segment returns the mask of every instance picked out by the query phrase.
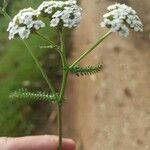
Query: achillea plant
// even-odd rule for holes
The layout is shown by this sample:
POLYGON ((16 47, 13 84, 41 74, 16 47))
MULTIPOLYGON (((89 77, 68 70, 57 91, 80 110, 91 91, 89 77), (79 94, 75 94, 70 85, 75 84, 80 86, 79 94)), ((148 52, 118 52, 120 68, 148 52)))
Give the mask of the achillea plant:
MULTIPOLYGON (((118 32, 119 35, 127 37, 129 34, 129 29, 132 29, 136 31, 143 31, 143 26, 139 18, 134 10, 130 7, 124 4, 117 3, 108 7, 107 10, 109 11, 103 16, 103 20, 100 26, 109 28, 110 30, 96 41, 93 45, 77 58, 74 62, 70 64, 67 59, 66 55, 65 40, 65 31, 69 28, 74 28, 79 26, 81 20, 81 16, 82 10, 78 5, 76 0, 57 1, 51 0, 53 1, 44 1, 35 11, 33 8, 29 8, 21 10, 19 12, 12 20, 6 12, 7 2, 4 0, 4 7, 0 9, 1 13, 10 20, 10 22, 7 30, 9 33, 9 39, 11 40, 18 37, 23 41, 28 51, 35 62, 47 84, 50 92, 48 93, 41 91, 32 93, 26 89, 22 89, 14 92, 10 94, 10 98, 17 99, 21 99, 25 101, 32 102, 41 100, 56 104, 58 108, 58 125, 59 145, 58 150, 62 150, 62 105, 64 104, 65 96, 64 98, 65 90, 67 85, 67 81, 69 73, 74 74, 78 76, 89 75, 96 73, 102 70, 103 67, 100 63, 94 66, 80 67, 78 64, 91 52, 98 46, 114 32, 118 32), (40 64, 25 40, 26 38, 30 38, 30 34, 34 34, 32 33, 36 34, 45 40, 49 42, 48 48, 54 48, 59 54, 61 59, 63 76, 60 91, 56 91, 51 81, 43 70, 40 64), (60 45, 57 45, 39 32, 40 29, 45 27, 46 25, 42 19, 43 18, 48 19, 50 28, 55 28, 59 33, 60 41, 60 45)), ((43 46, 44 48, 48 46, 43 46)))

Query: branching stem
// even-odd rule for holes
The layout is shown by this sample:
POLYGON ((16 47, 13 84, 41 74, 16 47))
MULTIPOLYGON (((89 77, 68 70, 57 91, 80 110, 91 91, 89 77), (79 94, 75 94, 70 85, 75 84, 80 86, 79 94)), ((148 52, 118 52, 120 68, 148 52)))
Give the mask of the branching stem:
POLYGON ((49 87, 53 94, 56 94, 55 90, 51 82, 48 78, 44 71, 43 70, 37 59, 34 55, 33 53, 25 41, 24 39, 23 42, 25 45, 28 51, 32 57, 37 66, 40 71, 42 75, 49 87))
POLYGON ((9 20, 10 21, 11 21, 11 17, 9 16, 5 10, 2 10, 2 12, 3 16, 9 20))
POLYGON ((85 57, 93 50, 101 43, 113 32, 111 31, 109 31, 99 39, 98 40, 92 47, 87 50, 74 62, 70 67, 71 68, 78 64, 81 60, 85 57))
POLYGON ((57 48, 59 47, 53 42, 46 37, 42 34, 36 31, 35 33, 41 38, 50 43, 52 47, 57 48))
MULTIPOLYGON (((26 40, 22 40, 28 51, 32 57, 38 68, 42 75, 49 87, 53 94, 56 94, 55 90, 51 82, 48 78, 44 71, 43 70, 37 59, 34 55, 32 51, 29 47, 25 41, 26 40)), ((3 11, 3 15, 10 21, 11 21, 11 17, 8 15, 6 11, 3 11)), ((52 42, 50 41, 49 41, 50 43, 52 42)))

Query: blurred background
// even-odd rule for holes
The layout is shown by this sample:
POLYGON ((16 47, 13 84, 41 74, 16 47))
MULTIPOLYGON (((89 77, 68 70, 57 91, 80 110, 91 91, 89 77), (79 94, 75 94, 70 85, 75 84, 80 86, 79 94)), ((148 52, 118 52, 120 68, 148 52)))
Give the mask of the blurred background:
MULTIPOLYGON (((88 48, 99 36, 105 33, 108 29, 102 29, 99 25, 107 6, 116 2, 125 3, 131 6, 136 10, 144 25, 144 33, 136 33, 132 32, 128 38, 119 37, 118 34, 113 34, 100 46, 83 61, 80 66, 85 66, 103 62, 104 66, 103 71, 98 74, 90 76, 86 76, 79 78, 73 75, 69 76, 68 87, 66 94, 67 101, 65 102, 63 110, 63 121, 64 137, 72 137, 77 143, 77 149, 82 150, 150 150, 150 75, 150 35, 150 3, 146 0, 116 0, 80 0, 80 3, 83 8, 83 18, 80 27, 73 31, 67 31, 67 40, 68 58, 70 62, 76 59, 84 49, 88 48)), ((0 16, 0 104, 0 136, 19 136, 41 134, 57 134, 57 120, 56 109, 54 105, 50 105, 42 102, 33 104, 20 103, 9 99, 10 92, 21 87, 27 88, 31 90, 39 90, 48 91, 47 86, 29 54, 21 41, 16 39, 12 41, 8 41, 8 34, 6 31, 8 24, 8 20, 0 16)), ((49 77, 52 79, 58 89, 62 75, 60 71, 60 59, 55 51, 48 49, 40 49, 39 46, 48 44, 34 35, 27 41, 36 56, 39 60, 49 77)), ((9 0, 8 11, 9 15, 14 16, 20 9, 31 6, 35 9, 43 0, 13 0, 9 0)), ((57 32, 48 28, 40 31, 51 39, 59 43, 57 32)), ((2 4, 2 0, 0 0, 0 5, 2 4)))
MULTIPOLYGON (((8 34, 6 31, 9 21, 1 15, 0 20, 1 24, 0 29, 1 38, 0 36, 0 136, 18 136, 32 134, 36 133, 36 130, 40 131, 44 128, 47 123, 47 119, 49 116, 51 111, 50 106, 46 103, 42 103, 30 104, 17 101, 14 101, 9 98, 10 93, 14 91, 23 87, 28 89, 32 91, 48 91, 48 88, 43 79, 32 58, 26 49, 23 43, 20 39, 16 39, 11 41, 8 40, 8 34)), ((60 60, 57 54, 58 53, 51 49, 40 49, 40 46, 47 45, 49 44, 42 40, 38 36, 34 35, 26 42, 29 44, 33 52, 39 60, 48 76, 56 83, 56 87, 58 87, 59 81, 61 74, 59 67, 60 67, 60 60)), ((36 8, 41 4, 42 0, 37 0, 36 2, 29 0, 25 1, 23 0, 16 0, 12 1, 8 1, 8 6, 7 11, 11 17, 17 14, 20 9, 31 7, 36 8)), ((56 31, 54 31, 49 28, 44 28, 46 29, 40 31, 44 34, 49 38, 59 43, 59 38, 57 35, 56 31)), ((3 4, 3 0, 1 0, 0 2, 1 6, 3 4)))

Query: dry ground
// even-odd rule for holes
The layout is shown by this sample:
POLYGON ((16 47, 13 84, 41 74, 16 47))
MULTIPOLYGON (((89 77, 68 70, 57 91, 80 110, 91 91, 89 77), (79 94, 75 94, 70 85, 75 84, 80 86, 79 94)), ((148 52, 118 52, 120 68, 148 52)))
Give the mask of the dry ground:
MULTIPOLYGON (((85 59, 81 64, 82 66, 87 65, 95 64, 102 61, 105 65, 104 69, 101 73, 91 76, 78 78, 73 75, 70 79, 70 85, 67 96, 69 100, 64 109, 65 112, 64 121, 65 134, 69 136, 74 137, 78 144, 78 150, 150 150, 150 75, 150 42, 149 35, 150 27, 149 29, 150 17, 150 3, 146 0, 132 0, 124 1, 123 0, 119 2, 125 2, 133 7, 137 11, 143 22, 145 27, 145 33, 131 33, 130 37, 128 38, 119 37, 118 34, 114 34, 85 59)), ((83 19, 80 28, 75 31, 73 37, 73 49, 71 60, 77 58, 82 51, 88 47, 101 35, 107 31, 99 26, 100 20, 107 6, 116 1, 108 0, 82 0, 81 4, 83 8, 83 19)))

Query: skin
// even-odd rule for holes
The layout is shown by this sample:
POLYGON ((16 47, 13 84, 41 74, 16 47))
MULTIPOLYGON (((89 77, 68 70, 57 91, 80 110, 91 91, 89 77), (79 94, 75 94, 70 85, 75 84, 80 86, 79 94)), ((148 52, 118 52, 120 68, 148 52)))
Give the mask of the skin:
MULTIPOLYGON (((58 146, 58 138, 57 136, 43 135, 41 136, 32 136, 16 138, 11 138, 1 137, 0 140, 0 150, 57 150, 58 146)), ((73 140, 69 139, 63 139, 63 150, 75 150, 75 142, 73 140)))

